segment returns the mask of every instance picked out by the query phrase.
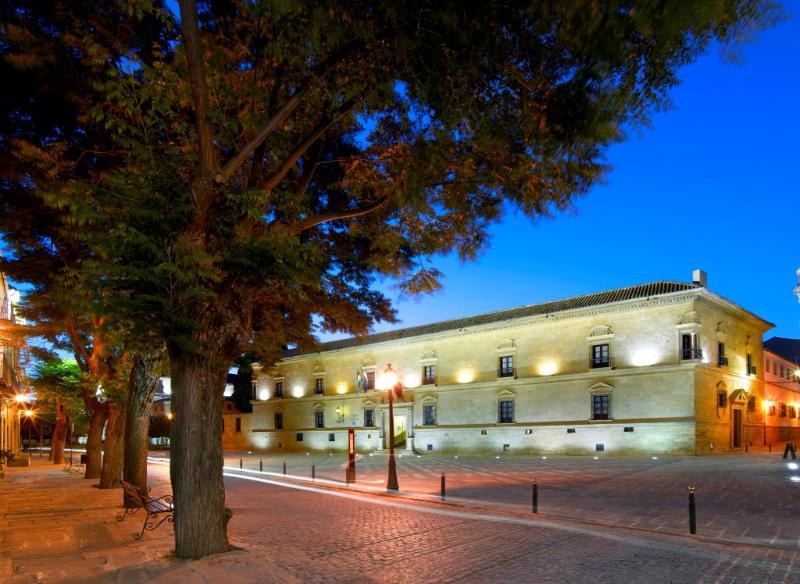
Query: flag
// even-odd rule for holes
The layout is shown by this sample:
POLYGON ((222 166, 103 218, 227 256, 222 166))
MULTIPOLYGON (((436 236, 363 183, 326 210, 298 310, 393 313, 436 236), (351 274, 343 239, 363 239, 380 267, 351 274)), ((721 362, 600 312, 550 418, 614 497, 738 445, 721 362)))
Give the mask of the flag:
POLYGON ((359 394, 364 384, 364 378, 363 371, 361 367, 359 367, 358 369, 357 367, 356 380, 356 393, 359 394))

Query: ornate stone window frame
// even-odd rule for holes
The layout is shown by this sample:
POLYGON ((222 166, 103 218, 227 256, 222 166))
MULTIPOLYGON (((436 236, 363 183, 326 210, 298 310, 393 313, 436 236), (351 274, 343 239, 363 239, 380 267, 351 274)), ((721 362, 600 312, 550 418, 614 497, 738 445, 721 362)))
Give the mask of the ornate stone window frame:
POLYGON ((675 325, 677 345, 678 362, 702 361, 702 348, 700 347, 699 336, 701 328, 701 324, 697 322, 688 322, 675 325), (683 345, 682 343, 684 334, 690 334, 692 338, 691 344, 691 348, 693 352, 693 358, 689 359, 683 359, 683 345))
POLYGON ((598 423, 600 424, 614 421, 614 400, 613 398, 614 386, 604 382, 596 382, 588 388, 589 395, 588 406, 588 421, 591 423, 598 423), (608 395, 608 418, 605 420, 594 419, 593 402, 593 397, 597 395, 608 395))
POLYGON ((496 349, 496 358, 495 362, 497 366, 497 381, 504 381, 517 379, 519 370, 518 347, 514 339, 505 339, 500 342, 496 349), (512 357, 512 375, 506 376, 500 376, 500 359, 503 357, 512 357))
MULTIPOLYGON (((362 413, 368 410, 372 410, 373 414, 373 426, 365 426, 365 428, 377 428, 378 426, 376 425, 377 421, 376 412, 379 412, 378 404, 370 399, 364 399, 361 404, 362 413)), ((363 414, 365 420, 366 418, 366 414, 363 414)))
POLYGON ((614 342, 615 334, 609 325, 597 325, 591 329, 590 334, 586 338, 588 345, 588 362, 590 371, 601 371, 613 369, 614 361, 614 342), (594 347, 598 345, 608 345, 608 352, 609 354, 608 365, 604 367, 593 367, 594 347))
POLYGON ((497 414, 496 419, 496 425, 501 426, 509 426, 517 423, 516 393, 506 389, 496 393, 496 406, 495 410, 497 414), (513 411, 512 422, 500 422, 500 401, 513 401, 513 411))
POLYGON ((433 428, 438 426, 438 398, 430 395, 428 395, 420 400, 422 409, 421 414, 422 423, 423 427, 428 428, 433 428), (425 425, 425 421, 424 412, 425 406, 433 406, 437 408, 435 412, 435 423, 432 425, 425 425))
POLYGON ((426 351, 420 361, 420 365, 421 373, 420 378, 421 386, 429 386, 434 387, 438 386, 439 375, 438 356, 436 351, 426 351), (424 384, 425 377, 424 372, 426 366, 433 366, 435 371, 433 384, 424 384))

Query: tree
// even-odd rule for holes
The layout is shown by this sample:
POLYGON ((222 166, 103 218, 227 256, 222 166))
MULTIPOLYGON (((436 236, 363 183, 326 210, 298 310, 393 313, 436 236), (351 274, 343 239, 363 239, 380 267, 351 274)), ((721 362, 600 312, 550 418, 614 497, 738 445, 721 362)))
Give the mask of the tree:
POLYGON ((252 363, 256 362, 256 356, 251 353, 246 353, 234 362, 238 367, 238 371, 233 384, 233 399, 238 411, 245 413, 252 412, 253 387, 252 389, 253 375, 252 363))
MULTIPOLYGON (((644 123, 651 108, 664 106, 678 68, 692 60, 715 39, 726 43, 769 22, 776 10, 767 0, 628 2, 493 3, 341 2, 260 2, 179 0, 179 19, 156 4, 130 2, 128 21, 145 24, 151 42, 102 61, 106 69, 91 89, 103 93, 81 122, 99 134, 107 166, 96 181, 78 177, 66 181, 60 207, 105 227, 85 237, 102 276, 110 311, 144 334, 155 333, 166 342, 173 388, 171 476, 175 501, 176 555, 188 559, 228 549, 220 435, 207 429, 221 427, 223 393, 228 365, 250 347, 267 360, 290 342, 310 348, 316 326, 361 334, 376 320, 394 318, 388 300, 369 288, 376 272, 396 278, 409 294, 438 288, 440 275, 428 258, 452 251, 470 260, 487 244, 487 226, 501 218, 504 204, 515 205, 534 218, 564 208, 602 179, 604 149, 621 138, 624 126, 644 123)), ((100 30, 83 28, 82 36, 101 48, 114 44, 100 30)))
POLYGON ((51 437, 51 445, 50 458, 54 464, 63 464, 65 443, 71 421, 79 417, 81 408, 81 399, 82 377, 80 369, 75 361, 53 360, 37 363, 32 380, 37 393, 38 400, 40 404, 52 403, 55 421, 51 437))

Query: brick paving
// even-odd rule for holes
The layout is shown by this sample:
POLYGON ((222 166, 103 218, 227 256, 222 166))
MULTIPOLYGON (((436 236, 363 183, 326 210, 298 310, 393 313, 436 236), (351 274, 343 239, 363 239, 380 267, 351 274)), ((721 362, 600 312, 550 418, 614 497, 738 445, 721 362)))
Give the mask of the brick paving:
MULTIPOLYGON (((534 478, 539 482, 539 514, 594 523, 680 534, 688 531, 688 485, 696 488, 698 532, 707 537, 726 541, 800 549, 800 470, 794 469, 775 452, 708 457, 607 458, 579 457, 445 457, 405 455, 396 458, 400 486, 403 493, 438 498, 441 472, 445 472, 448 500, 469 506, 529 510, 531 503, 531 486, 534 478)), ((284 460, 290 475, 310 476, 311 463, 315 464, 317 478, 343 483, 346 458, 341 455, 285 455, 230 452, 226 458, 226 466, 236 469, 241 458, 246 469, 258 470, 261 459, 264 471, 281 475, 284 460)), ((372 456, 359 456, 357 489, 382 490, 385 485, 387 456, 376 454, 372 456)))
MULTIPOLYGON (((272 475, 226 478, 227 503, 235 512, 229 527, 232 543, 242 550, 190 562, 172 558, 172 530, 166 525, 137 542, 131 537, 139 521, 117 523, 113 518, 121 511, 119 490, 100 491, 79 476, 36 461, 31 469, 10 469, 0 484, 0 581, 15 584, 19 582, 167 582, 171 584, 219 582, 541 582, 800 582, 800 551, 768 545, 721 544, 659 531, 592 525, 551 515, 522 513, 512 507, 514 472, 528 473, 531 459, 500 460, 487 469, 489 460, 453 459, 452 474, 461 468, 466 475, 475 464, 487 479, 503 478, 510 488, 507 501, 498 496, 498 508, 488 511, 469 505, 454 506, 319 488, 308 483, 277 486, 272 475)), ((610 459, 592 475, 586 472, 559 473, 557 465, 577 460, 548 461, 550 492, 542 491, 541 505, 556 505, 556 478, 565 476, 561 489, 574 484, 616 492, 615 484, 649 484, 653 469, 636 459, 610 459)), ((712 474, 718 459, 672 459, 653 475, 663 477, 693 470, 699 479, 712 474), (706 462, 693 468, 692 460, 706 462)), ((424 483, 433 473, 434 459, 412 459, 400 461, 401 485, 412 485, 415 472, 424 483)), ((781 483, 770 471, 780 463, 764 458, 753 471, 768 493, 781 493, 781 483)), ((169 491, 166 465, 152 464, 150 481, 154 494, 169 491)), ((362 480, 380 480, 381 460, 361 461, 362 480)), ((321 473, 337 474, 343 457, 317 457, 321 473)), ((717 501, 720 508, 739 500, 722 493, 717 501)), ((735 479, 735 467, 716 480, 722 482, 735 479)), ((630 507, 637 508, 634 489, 627 490, 630 507)), ((290 470, 308 458, 287 459, 290 470)), ((482 493, 485 485, 472 486, 471 495, 482 493)), ((281 465, 282 460, 267 459, 272 466, 281 465)))

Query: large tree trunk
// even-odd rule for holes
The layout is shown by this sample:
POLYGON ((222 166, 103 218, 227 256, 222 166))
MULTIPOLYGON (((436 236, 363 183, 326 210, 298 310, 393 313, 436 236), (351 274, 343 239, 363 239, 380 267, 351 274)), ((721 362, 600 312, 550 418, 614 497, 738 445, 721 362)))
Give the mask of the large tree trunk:
POLYGON ((147 461, 149 428, 152 402, 157 385, 160 365, 163 357, 163 350, 146 353, 137 353, 134 357, 130 374, 125 433, 123 476, 125 481, 142 488, 147 486, 147 461))
POLYGON ((232 513, 225 506, 225 496, 222 472, 223 458, 221 431, 224 388, 228 365, 213 359, 186 355, 178 349, 169 348, 172 383, 172 408, 170 469, 175 507, 174 520, 176 543, 175 553, 180 558, 190 559, 231 550, 227 538, 227 525, 232 513))
POLYGON ((124 405, 108 402, 108 413, 104 452, 99 487, 103 489, 116 488, 120 486, 118 481, 122 478, 123 457, 124 447, 125 417, 126 411, 124 405))
POLYGON ((64 451, 69 422, 67 411, 65 406, 60 399, 56 399, 56 420, 51 439, 51 455, 53 464, 65 464, 64 451))
POLYGON ((95 479, 99 478, 101 474, 102 456, 102 434, 106 421, 106 412, 104 407, 100 404, 96 402, 90 410, 91 414, 86 447, 87 460, 84 479, 95 479))

